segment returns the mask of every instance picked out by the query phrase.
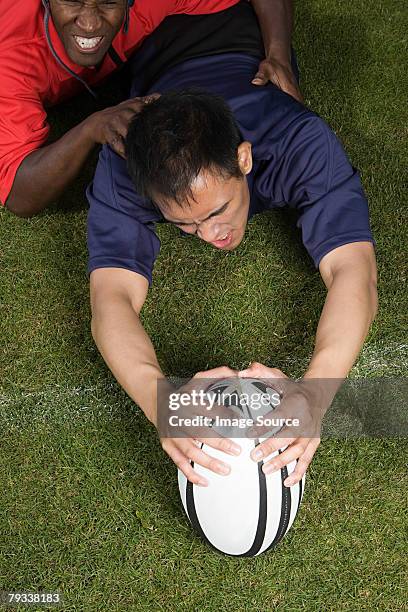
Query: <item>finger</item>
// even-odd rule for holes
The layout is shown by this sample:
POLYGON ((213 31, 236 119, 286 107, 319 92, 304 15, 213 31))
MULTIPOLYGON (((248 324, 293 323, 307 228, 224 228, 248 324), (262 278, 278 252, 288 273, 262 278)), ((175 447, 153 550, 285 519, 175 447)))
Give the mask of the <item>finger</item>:
POLYGON ((143 97, 136 97, 128 100, 123 104, 127 107, 131 108, 135 112, 139 112, 147 105, 155 101, 160 97, 160 93, 153 93, 143 97))
POLYGON ((168 445, 165 451, 176 465, 191 483, 201 486, 208 486, 208 480, 202 476, 199 475, 193 468, 190 461, 186 455, 180 450, 175 446, 174 442, 171 441, 168 445))
POLYGON ((275 412, 271 412, 266 415, 263 419, 264 425, 258 424, 260 425, 252 426, 247 430, 245 437, 250 439, 271 438, 279 434, 280 438, 282 437, 282 432, 284 428, 284 422, 280 420, 280 418, 275 416, 275 412))
POLYGON ((305 451, 308 441, 303 439, 296 439, 298 440, 289 445, 285 450, 274 457, 263 465, 262 469, 265 474, 269 474, 281 469, 285 466, 299 458, 305 451))
POLYGON ((290 72, 279 70, 277 70, 270 74, 270 80, 280 89, 286 93, 290 95, 299 101, 303 102, 302 94, 301 93, 296 80, 292 72, 288 73, 290 72))
POLYGON ((124 158, 125 158, 125 148, 124 141, 122 137, 118 132, 111 134, 112 135, 108 138, 107 142, 112 149, 119 155, 124 158))
POLYGON ((133 109, 129 108, 123 108, 118 112, 114 114, 111 120, 111 124, 115 129, 117 125, 121 125, 126 127, 126 130, 131 121, 137 113, 133 109))
POLYGON ((269 73, 269 81, 277 87, 282 90, 283 90, 282 81, 282 79, 276 71, 269 73))
POLYGON ((272 435, 281 439, 286 436, 291 438, 313 436, 316 430, 316 424, 310 422, 310 419, 305 415, 296 414, 296 407, 291 405, 283 400, 277 408, 263 416, 261 421, 256 425, 249 428, 245 436, 250 439, 259 438, 270 438, 272 435))
POLYGON ((264 85, 268 82, 268 78, 265 73, 261 72, 263 71, 258 71, 252 80, 252 84, 257 85, 264 85))
POLYGON ((188 458, 193 461, 197 464, 217 474, 222 475, 227 475, 230 473, 231 469, 229 465, 209 455, 195 445, 191 445, 187 452, 188 452, 188 458))
POLYGON ((153 93, 148 95, 141 98, 144 104, 149 104, 154 101, 160 98, 161 96, 161 94, 157 92, 155 92, 153 93))
POLYGON ((287 83, 282 84, 281 89, 293 97, 300 102, 303 103, 303 98, 301 93, 298 87, 292 83, 291 82, 287 82, 287 83))
POLYGON ((198 372, 186 383, 178 390, 188 393, 194 390, 199 391, 205 391, 209 386, 213 384, 212 379, 219 379, 220 382, 226 379, 236 376, 237 372, 226 366, 221 367, 206 371, 198 372))
POLYGON ((212 378, 210 379, 217 378, 223 379, 225 378, 237 376, 237 371, 227 366, 219 366, 221 367, 214 368, 210 370, 197 372, 193 378, 193 379, 212 378))
POLYGON ((252 362, 248 367, 248 368, 238 371, 237 376, 245 378, 245 377, 264 378, 288 378, 280 369, 276 368, 271 368, 264 365, 258 362, 252 362))
POLYGON ((204 391, 208 385, 207 381, 202 381, 198 379, 192 378, 186 382, 181 386, 177 388, 172 389, 172 393, 182 394, 187 393, 185 394, 190 394, 194 391, 199 392, 204 391))
POLYGON ((220 436, 205 438, 200 438, 200 442, 202 442, 207 445, 213 448, 231 455, 236 456, 240 454, 242 449, 239 445, 231 440, 231 439, 220 436))
POLYGON ((252 438, 268 437, 271 435, 276 435, 279 431, 279 439, 285 436, 294 437, 314 438, 319 436, 321 423, 321 410, 303 394, 299 384, 288 379, 282 382, 283 386, 287 386, 287 389, 279 389, 280 397, 280 401, 274 410, 258 418, 255 426, 250 428, 247 433, 247 437, 252 438))
POLYGON ((127 135, 130 121, 134 115, 132 113, 128 119, 124 116, 117 116, 111 123, 109 127, 110 132, 116 136, 120 136, 123 141, 125 140, 127 135))
POLYGON ((123 108, 127 108, 131 110, 132 112, 136 113, 140 112, 145 105, 144 101, 143 103, 143 98, 136 98, 130 99, 123 103, 123 108))
POLYGON ((297 483, 302 479, 306 472, 320 443, 320 439, 310 440, 303 454, 299 458, 297 462, 296 466, 294 470, 284 481, 284 485, 288 487, 292 486, 297 483))
POLYGON ((176 438, 208 440, 214 440, 209 444, 231 454, 239 454, 240 450, 237 446, 231 439, 234 431, 234 423, 233 419, 239 418, 243 414, 238 410, 240 409, 217 404, 208 404, 208 409, 206 405, 197 406, 197 405, 185 407, 171 413, 162 413, 159 430, 162 436, 176 438))
POLYGON ((186 393, 192 395, 194 391, 196 396, 201 398, 198 407, 197 414, 208 414, 209 410, 216 412, 220 416, 231 417, 232 406, 228 407, 222 403, 224 399, 220 393, 209 392, 210 387, 213 387, 216 380, 221 383, 228 379, 235 378, 237 374, 237 371, 225 366, 202 372, 197 372, 194 377, 179 389, 179 392, 186 393), (205 400, 201 401, 204 396, 205 400))
POLYGON ((289 437, 285 438, 271 438, 260 443, 252 450, 251 455, 251 459, 257 462, 264 459, 273 453, 281 449, 294 443, 297 438, 289 437))

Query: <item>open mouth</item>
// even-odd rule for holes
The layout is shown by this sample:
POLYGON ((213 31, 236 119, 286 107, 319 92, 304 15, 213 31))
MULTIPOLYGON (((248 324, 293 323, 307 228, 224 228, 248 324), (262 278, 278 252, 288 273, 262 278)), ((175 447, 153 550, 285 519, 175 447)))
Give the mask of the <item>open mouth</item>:
POLYGON ((103 36, 91 37, 83 37, 75 35, 73 37, 75 41, 76 45, 80 51, 87 53, 92 53, 96 51, 100 47, 104 37, 103 36))
POLYGON ((232 232, 230 231, 223 236, 219 239, 210 243, 216 247, 219 248, 224 248, 230 245, 232 241, 232 232))

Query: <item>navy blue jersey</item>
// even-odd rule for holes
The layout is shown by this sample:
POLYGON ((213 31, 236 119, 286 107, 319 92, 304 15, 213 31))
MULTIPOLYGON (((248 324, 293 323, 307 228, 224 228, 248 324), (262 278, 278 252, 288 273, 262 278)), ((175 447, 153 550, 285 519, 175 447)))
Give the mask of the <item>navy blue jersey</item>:
MULTIPOLYGON (((298 214, 297 224, 301 229, 303 243, 317 268, 322 257, 337 247, 351 242, 368 241, 374 243, 370 228, 367 201, 357 172, 351 165, 340 142, 324 120, 272 84, 262 87, 252 86, 251 81, 258 68, 258 58, 242 53, 227 53, 188 60, 168 69, 149 90, 161 93, 193 87, 198 87, 223 96, 231 108, 244 138, 252 144, 253 168, 247 178, 251 195, 249 217, 267 210, 286 207, 296 210, 298 214)), ((88 221, 89 273, 97 268, 112 267, 125 268, 145 276, 151 285, 153 267, 161 244, 155 232, 156 223, 165 221, 152 202, 137 195, 128 175, 125 161, 105 145, 101 151, 94 179, 87 192, 90 207, 88 221)))

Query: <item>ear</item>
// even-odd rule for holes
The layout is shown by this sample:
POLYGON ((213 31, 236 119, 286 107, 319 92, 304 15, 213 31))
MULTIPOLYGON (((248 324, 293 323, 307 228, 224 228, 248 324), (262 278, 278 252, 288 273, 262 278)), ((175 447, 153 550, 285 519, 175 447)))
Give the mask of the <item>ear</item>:
POLYGON ((239 167, 240 167, 242 173, 245 175, 249 174, 251 172, 253 164, 252 155, 252 145, 247 141, 243 141, 239 146, 237 151, 239 167))

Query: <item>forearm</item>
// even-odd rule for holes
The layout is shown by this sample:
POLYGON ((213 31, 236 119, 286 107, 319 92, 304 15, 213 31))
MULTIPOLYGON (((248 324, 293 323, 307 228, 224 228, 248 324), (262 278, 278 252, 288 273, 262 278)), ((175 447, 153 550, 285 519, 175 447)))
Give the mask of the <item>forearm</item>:
POLYGON ((95 341, 105 361, 117 380, 134 402, 138 404, 150 421, 156 424, 157 399, 157 381, 165 378, 161 370, 152 344, 140 321, 139 317, 128 300, 118 297, 107 303, 93 308, 92 333, 95 341))
POLYGON ((293 5, 292 0, 252 0, 252 4, 256 12, 260 25, 263 37, 266 57, 272 57, 284 64, 290 65, 291 57, 291 43, 293 24, 293 5))
POLYGON ((333 280, 328 292, 317 329, 314 353, 304 378, 345 378, 355 362, 362 347, 377 310, 377 295, 376 284, 368 277, 362 281, 358 274, 353 276, 346 272, 340 272, 333 280))
POLYGON ((16 174, 12 189, 6 203, 7 207, 16 214, 23 217, 30 216, 39 212, 52 202, 56 200, 77 176, 81 170, 89 154, 95 145, 89 122, 86 120, 69 131, 57 141, 30 153, 22 162, 16 174))

